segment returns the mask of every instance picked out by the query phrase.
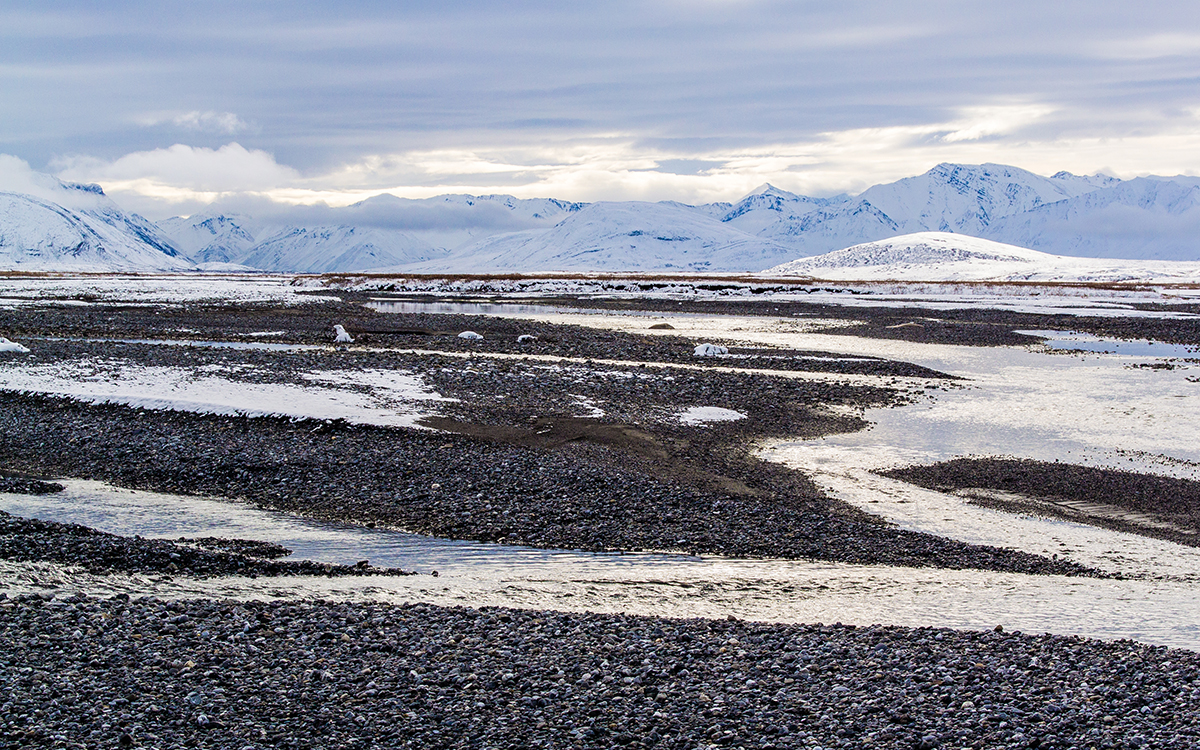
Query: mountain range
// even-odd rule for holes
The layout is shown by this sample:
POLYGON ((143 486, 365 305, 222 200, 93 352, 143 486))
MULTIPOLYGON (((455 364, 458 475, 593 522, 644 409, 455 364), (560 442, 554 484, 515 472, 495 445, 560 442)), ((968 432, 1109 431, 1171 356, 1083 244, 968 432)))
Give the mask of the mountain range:
POLYGON ((890 238, 928 232, 988 240, 1056 256, 1200 261, 1200 177, 1118 179, 1104 175, 1078 176, 1063 171, 1047 178, 1012 166, 940 164, 922 175, 874 186, 855 196, 807 197, 765 185, 734 203, 620 202, 579 203, 552 199, 451 195, 413 201, 384 194, 345 208, 303 207, 273 217, 211 212, 153 222, 121 211, 97 186, 54 182, 52 194, 0 193, 0 268, 38 270, 254 270, 313 273, 382 270, 398 272, 681 271, 760 271, 803 258, 890 238))

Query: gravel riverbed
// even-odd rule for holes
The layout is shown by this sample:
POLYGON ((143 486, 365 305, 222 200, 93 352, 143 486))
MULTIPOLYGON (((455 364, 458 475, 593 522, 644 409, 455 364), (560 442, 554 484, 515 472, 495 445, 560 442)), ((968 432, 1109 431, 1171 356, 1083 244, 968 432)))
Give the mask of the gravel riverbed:
MULTIPOLYGON (((794 625, 410 605, 21 596, 0 598, 0 744, 7 747, 422 748, 944 748, 1189 748, 1200 745, 1200 655, 1124 641, 880 626, 794 625)), ((419 429, 146 410, 20 393, 0 394, 0 491, 54 492, 54 477, 96 478, 125 487, 238 499, 321 519, 388 525, 442 536, 557 548, 650 549, 1047 574, 1092 574, 1065 561, 903 531, 824 495, 802 474, 752 457, 756 440, 861 429, 855 410, 919 398, 896 382, 867 386, 725 371, 709 362, 686 373, 655 368, 696 362, 686 353, 693 342, 468 316, 382 316, 345 302, 320 305, 66 306, 0 311, 5 335, 246 340, 250 333, 285 331, 270 341, 327 344, 332 323, 345 323, 369 345, 520 354, 516 333, 538 335, 538 353, 584 359, 634 359, 655 367, 619 368, 576 362, 555 365, 351 349, 288 353, 33 340, 28 361, 54 364, 90 359, 221 372, 244 383, 294 383, 306 372, 380 367, 417 373, 449 401, 419 429), (697 404, 737 409, 746 419, 705 426, 682 425, 674 415, 697 404), (486 329, 482 347, 452 335, 463 328, 486 329)), ((165 542, 114 537, 80 527, 2 516, 0 555, 118 571, 181 575, 330 573, 287 567, 270 548, 223 549, 220 541, 165 542)), ((1014 320, 957 319, 944 326, 891 328, 913 313, 863 313, 851 330, 868 335, 1015 343, 1014 320)), ((746 351, 764 369, 929 378, 938 387, 955 387, 954 380, 915 365, 864 358, 843 365, 818 353, 780 352, 746 351)), ((1046 322, 1021 318, 1022 328, 1051 328, 1046 322)))
POLYGON ((50 601, 31 596, 0 601, 0 740, 13 747, 389 748, 817 748, 1191 748, 1200 742, 1200 655, 1125 642, 1107 643, 1067 637, 886 627, 798 626, 408 605, 376 606, 305 601, 272 603, 68 598, 50 601))

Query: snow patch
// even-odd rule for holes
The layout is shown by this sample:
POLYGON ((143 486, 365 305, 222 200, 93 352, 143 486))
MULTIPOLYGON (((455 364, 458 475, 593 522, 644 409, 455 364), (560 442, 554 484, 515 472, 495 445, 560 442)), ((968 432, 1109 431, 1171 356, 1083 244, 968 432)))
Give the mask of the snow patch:
POLYGON ((154 410, 191 412, 244 417, 281 416, 295 419, 342 420, 354 423, 398 427, 420 427, 416 422, 429 413, 418 405, 449 400, 429 390, 416 375, 385 370, 345 371, 317 371, 304 376, 315 385, 249 383, 213 375, 198 376, 198 371, 175 367, 134 365, 108 360, 85 359, 76 362, 26 367, 0 367, 0 391, 54 395, 94 404, 118 404, 154 410))
POLYGON ((12 341, 0 335, 0 352, 5 352, 28 353, 29 349, 18 343, 12 341))
POLYGON ((747 415, 737 411, 719 407, 707 406, 700 406, 687 409, 679 415, 679 419, 682 424, 694 426, 712 422, 735 421, 747 418, 747 415))

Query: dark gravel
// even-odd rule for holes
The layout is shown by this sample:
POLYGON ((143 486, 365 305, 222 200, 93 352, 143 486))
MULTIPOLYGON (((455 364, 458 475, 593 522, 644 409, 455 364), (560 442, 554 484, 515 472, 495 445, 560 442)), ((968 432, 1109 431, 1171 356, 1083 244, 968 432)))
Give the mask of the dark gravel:
POLYGON ((58 483, 45 481, 34 477, 6 474, 0 471, 0 493, 12 493, 34 495, 43 495, 63 491, 65 486, 58 483))
MULTIPOLYGON (((100 377, 111 362, 193 368, 247 382, 305 383, 305 374, 320 370, 397 370, 416 373, 440 393, 460 400, 437 405, 443 416, 426 423, 454 434, 267 419, 229 418, 84 405, 39 397, 0 395, 0 466, 43 477, 93 477, 126 487, 233 498, 326 520, 383 524, 438 536, 559 548, 638 550, 645 549, 1039 573, 1086 574, 1078 565, 1010 550, 970 545, 894 528, 868 514, 826 497, 802 474, 755 458, 748 446, 766 437, 805 437, 863 428, 863 420, 836 416, 826 407, 899 405, 915 396, 892 389, 706 369, 598 365, 588 361, 560 364, 355 349, 287 352, 23 339, 31 343, 30 362, 91 362, 100 377), (746 420, 703 427, 681 426, 675 416, 686 407, 716 404, 749 415, 746 420), (581 419, 581 397, 601 406, 604 417, 581 419)), ((351 313, 400 327, 457 320, 452 316, 374 314, 350 305, 274 308, 252 305, 153 307, 95 306, 38 309, 5 325, 42 333, 137 338, 186 335, 201 340, 265 330, 286 330, 293 341, 328 341, 330 321, 340 318, 353 330, 351 313)), ((613 360, 678 354, 681 342, 542 323, 539 342, 562 342, 557 354, 602 351, 613 360)), ((519 321, 460 316, 477 330, 483 321, 525 330, 519 321)))
POLYGON ((329 303, 288 307, 245 303, 241 304, 196 304, 180 307, 145 305, 38 306, 17 311, 0 310, 0 330, 21 339, 46 336, 194 340, 252 341, 332 345, 332 326, 341 323, 356 339, 348 348, 383 347, 434 349, 441 351, 531 354, 563 357, 683 363, 705 367, 740 367, 757 369, 953 379, 948 375, 915 364, 864 356, 849 356, 818 351, 775 349, 741 345, 736 341, 701 341, 682 337, 605 331, 581 326, 475 315, 381 313, 353 303, 329 303), (702 342, 728 345, 729 357, 695 357, 694 347, 702 342), (458 334, 469 329, 485 336, 482 340, 459 339, 458 334), (280 337, 250 338, 249 333, 282 330, 280 337), (520 335, 536 336, 535 341, 517 342, 520 335))
POLYGON ((889 627, 798 626, 519 611, 305 602, 263 603, 69 598, 49 601, 33 596, 0 602, 0 740, 6 747, 394 748, 867 748, 1192 748, 1200 744, 1200 654, 1119 641, 1110 643, 1067 637, 889 627))
POLYGON ((175 543, 165 540, 123 537, 98 531, 81 525, 22 518, 0 511, 0 559, 22 562, 45 561, 82 567, 95 574, 124 573, 156 573, 194 577, 208 577, 233 574, 256 576, 308 575, 334 576, 357 575, 407 575, 411 573, 397 569, 373 567, 367 564, 351 566, 302 561, 281 561, 264 558, 255 553, 263 550, 278 557, 279 546, 261 542, 240 544, 231 540, 204 540, 199 544, 175 543), (205 547, 219 546, 238 551, 214 551, 205 547))
POLYGON ((988 504, 1015 512, 1032 512, 1165 539, 1192 546, 1200 546, 1200 482, 1154 475, 1024 459, 962 458, 930 465, 906 467, 880 472, 887 476, 936 490, 950 491, 968 488, 985 488, 1020 494, 1029 497, 1032 502, 1022 502, 1017 497, 1003 501, 991 500, 988 504), (1174 528, 1156 527, 1079 511, 1079 503, 1097 503, 1143 515, 1174 528), (1076 502, 1064 505, 1063 500, 1076 502))
POLYGON ((0 460, 27 473, 101 479, 125 487, 198 495, 243 498, 259 505, 327 520, 386 525, 438 536, 558 548, 683 550, 691 553, 812 558, 850 562, 985 569, 1033 573, 1087 574, 1081 566, 1015 551, 972 545, 898 529, 845 505, 827 499, 800 473, 750 457, 741 439, 728 443, 697 427, 690 439, 586 420, 558 419, 518 428, 445 424, 477 435, 304 422, 273 418, 237 418, 83 405, 64 400, 0 394, 0 460))
MULTIPOLYGON (((816 318, 846 320, 848 325, 825 332, 864 337, 973 346, 1025 345, 1038 342, 1038 338, 1016 333, 1021 330, 1059 330, 1085 332, 1096 336, 1123 339, 1150 339, 1173 344, 1200 345, 1200 306, 1193 304, 1166 305, 1151 303, 1123 302, 1124 306, 1135 309, 1192 314, 1193 318, 1135 317, 1027 313, 970 305, 955 309, 925 308, 915 305, 891 307, 879 305, 835 304, 731 297, 687 300, 643 298, 627 299, 552 297, 538 297, 527 299, 507 298, 505 302, 543 304, 566 307, 655 312, 747 315, 782 318, 816 318)), ((813 286, 812 291, 843 291, 847 299, 869 295, 844 288, 813 286)), ((346 299, 367 299, 366 295, 345 294, 346 299)), ((763 293, 776 290, 765 284, 760 288, 763 293)))

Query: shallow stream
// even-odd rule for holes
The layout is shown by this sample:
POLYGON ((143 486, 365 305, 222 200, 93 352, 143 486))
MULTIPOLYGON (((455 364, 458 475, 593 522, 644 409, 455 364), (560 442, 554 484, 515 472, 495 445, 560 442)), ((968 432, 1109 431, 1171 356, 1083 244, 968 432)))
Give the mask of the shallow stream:
POLYGON ((0 509, 29 517, 78 522, 109 532, 167 538, 209 535, 277 541, 296 551, 294 557, 349 563, 365 558, 376 564, 416 569, 421 575, 397 577, 215 579, 204 581, 156 576, 90 576, 48 564, 0 563, 0 579, 8 592, 45 592, 251 598, 312 597, 475 606, 493 605, 683 617, 727 617, 779 622, 831 622, 989 629, 999 624, 1009 631, 1071 633, 1110 639, 1125 638, 1200 650, 1200 629, 1196 616, 1197 582, 1181 580, 1108 580, 776 560, 739 560, 659 554, 594 554, 442 540, 394 531, 319 523, 226 502, 117 489, 94 482, 67 481, 67 491, 40 497, 0 494, 0 509))

